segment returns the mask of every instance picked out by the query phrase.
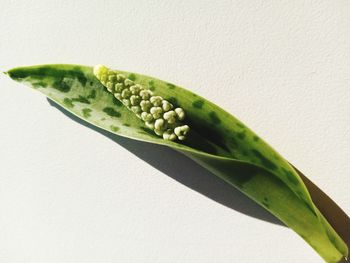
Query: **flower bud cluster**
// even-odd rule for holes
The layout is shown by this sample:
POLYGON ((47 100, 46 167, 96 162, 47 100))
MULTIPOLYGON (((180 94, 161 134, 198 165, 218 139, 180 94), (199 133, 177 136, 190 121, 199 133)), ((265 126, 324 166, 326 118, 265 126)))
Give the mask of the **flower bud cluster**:
POLYGON ((176 108, 168 101, 159 96, 153 95, 152 91, 145 89, 142 85, 136 84, 133 81, 121 74, 109 69, 101 64, 94 67, 94 74, 107 89, 110 92, 129 109, 145 122, 146 126, 152 129, 158 136, 162 136, 166 140, 185 140, 186 136, 190 129, 188 125, 182 125, 181 122, 185 117, 185 111, 181 108, 176 108))

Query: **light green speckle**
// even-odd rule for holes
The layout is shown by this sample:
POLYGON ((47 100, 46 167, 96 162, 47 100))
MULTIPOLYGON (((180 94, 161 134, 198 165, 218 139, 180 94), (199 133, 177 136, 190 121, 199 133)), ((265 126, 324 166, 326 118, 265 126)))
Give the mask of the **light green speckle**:
POLYGON ((90 114, 92 110, 88 108, 84 108, 83 110, 82 108, 82 113, 85 118, 88 118, 92 115, 90 114))
POLYGON ((73 108, 74 106, 74 104, 73 104, 71 99, 67 98, 64 98, 63 102, 64 104, 65 105, 70 108, 73 108))
POLYGON ((36 82, 32 84, 34 88, 46 88, 47 87, 47 83, 46 83, 42 81, 38 81, 40 82, 36 82))
POLYGON ((119 129, 119 127, 112 125, 111 124, 110 128, 113 132, 117 132, 119 129))

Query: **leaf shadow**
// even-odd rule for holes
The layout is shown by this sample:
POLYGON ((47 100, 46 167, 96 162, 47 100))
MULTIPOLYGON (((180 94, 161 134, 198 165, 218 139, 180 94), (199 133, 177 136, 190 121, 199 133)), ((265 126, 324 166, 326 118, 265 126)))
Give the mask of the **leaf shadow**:
POLYGON ((219 178, 184 155, 174 150, 164 146, 138 141, 118 136, 95 126, 74 115, 52 100, 47 99, 50 105, 58 109, 65 115, 76 122, 97 132, 105 136, 120 145, 139 158, 179 183, 197 192, 218 203, 243 214, 252 217, 281 226, 285 226, 282 222, 256 203, 250 199, 241 192, 219 178))

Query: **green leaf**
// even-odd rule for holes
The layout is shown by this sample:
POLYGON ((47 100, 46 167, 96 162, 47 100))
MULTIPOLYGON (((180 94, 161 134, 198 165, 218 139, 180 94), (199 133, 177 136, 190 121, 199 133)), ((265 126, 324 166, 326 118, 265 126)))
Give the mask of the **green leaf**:
POLYGON ((254 200, 277 217, 296 232, 307 242, 328 262, 337 262, 348 255, 348 249, 345 243, 333 229, 313 203, 305 185, 291 165, 272 148, 245 125, 230 114, 207 100, 187 90, 170 83, 165 82, 152 77, 122 71, 118 71, 139 84, 153 91, 154 94, 161 96, 176 106, 183 108, 186 113, 186 122, 191 128, 190 136, 184 142, 174 142, 165 140, 158 136, 143 123, 134 113, 129 110, 107 90, 94 76, 92 67, 73 65, 44 65, 39 66, 14 68, 6 73, 13 79, 26 84, 43 93, 52 100, 59 104, 69 111, 90 123, 115 134, 137 140, 168 146, 181 152, 241 191, 254 200))

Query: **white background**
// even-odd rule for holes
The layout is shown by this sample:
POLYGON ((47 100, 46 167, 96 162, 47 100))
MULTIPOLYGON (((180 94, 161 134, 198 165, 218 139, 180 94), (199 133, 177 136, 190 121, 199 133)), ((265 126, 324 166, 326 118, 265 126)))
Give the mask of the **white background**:
MULTIPOLYGON (((115 68, 152 75, 188 88, 218 104, 239 118, 273 146, 335 200, 346 212, 350 214, 350 15, 349 1, 66 1, 31 0, 21 1, 0 0, 0 70, 4 71, 12 67, 48 63, 105 64, 115 68)), ((72 120, 50 105, 44 96, 3 76, 0 80, 0 262, 145 262, 149 263, 166 262, 322 262, 321 258, 291 230, 281 225, 251 201, 182 156, 164 148, 117 138, 113 140, 72 120)))

